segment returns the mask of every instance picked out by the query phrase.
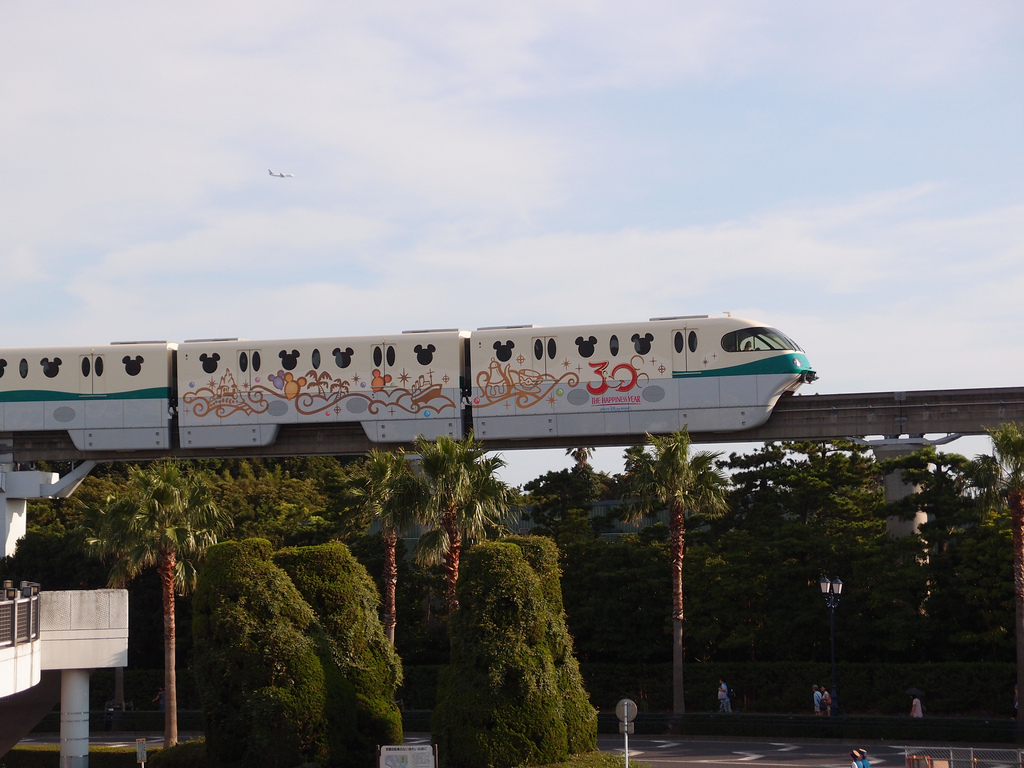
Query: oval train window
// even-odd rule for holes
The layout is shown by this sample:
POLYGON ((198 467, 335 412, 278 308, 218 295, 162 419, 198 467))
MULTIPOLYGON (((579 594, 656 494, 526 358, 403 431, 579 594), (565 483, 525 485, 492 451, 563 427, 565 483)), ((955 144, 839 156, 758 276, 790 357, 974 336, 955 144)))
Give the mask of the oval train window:
POLYGON ((321 362, 321 358, 319 349, 314 349, 312 353, 311 358, 312 365, 314 369, 319 369, 321 362))
POLYGON ((252 367, 253 372, 259 372, 261 365, 261 357, 259 351, 253 351, 251 359, 252 367))
POLYGON ((239 356, 239 367, 242 372, 246 372, 248 368, 248 354, 244 351, 242 351, 239 356))
POLYGON ((85 377, 89 377, 91 370, 91 362, 89 357, 86 356, 82 358, 81 367, 82 375, 85 377))
POLYGON ((547 350, 549 359, 554 359, 557 352, 557 347, 555 338, 549 338, 547 345, 547 350))
POLYGON ((388 366, 394 366, 396 358, 395 348, 392 346, 388 346, 386 353, 386 360, 388 366))
POLYGON ((537 339, 534 344, 534 356, 536 360, 543 360, 544 347, 542 339, 537 339))
POLYGON ((609 348, 610 352, 613 357, 618 355, 619 349, 619 341, 616 335, 611 335, 609 342, 609 348))
POLYGON ((94 374, 98 377, 103 375, 104 368, 103 357, 97 357, 94 362, 94 374))
POLYGON ((373 350, 373 361, 375 366, 381 366, 383 359, 383 354, 380 346, 376 346, 373 350))
POLYGON ((22 358, 19 364, 19 373, 22 379, 27 378, 28 372, 29 371, 27 359, 22 358))
POLYGON ((688 338, 688 344, 690 352, 696 352, 698 344, 698 340, 697 335, 695 331, 690 331, 688 338))
POLYGON ((677 353, 682 353, 684 348, 684 344, 683 335, 681 331, 676 331, 673 338, 674 348, 677 353))

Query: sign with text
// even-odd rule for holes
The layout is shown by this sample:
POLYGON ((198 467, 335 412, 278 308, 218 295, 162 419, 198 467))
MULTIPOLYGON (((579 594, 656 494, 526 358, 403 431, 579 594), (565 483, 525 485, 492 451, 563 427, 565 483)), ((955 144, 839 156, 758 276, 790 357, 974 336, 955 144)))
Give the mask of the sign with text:
POLYGON ((380 747, 379 760, 379 768, 436 768, 435 754, 434 747, 426 745, 396 746, 386 745, 380 747))

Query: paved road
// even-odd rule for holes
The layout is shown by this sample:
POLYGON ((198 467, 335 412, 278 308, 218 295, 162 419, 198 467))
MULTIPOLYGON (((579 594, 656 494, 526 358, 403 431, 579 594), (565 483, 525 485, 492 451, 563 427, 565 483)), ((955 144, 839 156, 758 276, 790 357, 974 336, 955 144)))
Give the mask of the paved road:
MULTIPOLYGON (((674 740, 669 736, 631 736, 629 740, 630 760, 645 763, 655 768, 710 766, 717 768, 847 768, 850 764, 849 752, 853 745, 830 742, 736 741, 685 739, 674 740)), ((91 744, 135 748, 135 738, 146 738, 148 748, 162 747, 162 733, 96 733, 91 736, 91 744)), ((865 745, 872 768, 904 768, 904 754, 902 745, 865 745)), ((624 739, 617 735, 599 735, 597 744, 602 751, 623 755, 624 739)), ((35 734, 20 743, 59 743, 59 734, 35 734)), ((406 735, 405 744, 429 744, 429 734, 416 733, 406 735)), ((199 734, 182 733, 179 739, 183 741, 199 734)))
MULTIPOLYGON (((705 765, 721 768, 847 768, 851 763, 849 753, 853 746, 831 742, 816 743, 803 741, 797 742, 770 741, 674 740, 669 736, 631 736, 629 740, 630 761, 635 760, 657 767, 705 765)), ((902 768, 904 764, 903 746, 865 745, 872 768, 902 768)), ((600 735, 597 742, 601 751, 624 754, 624 737, 600 735)))

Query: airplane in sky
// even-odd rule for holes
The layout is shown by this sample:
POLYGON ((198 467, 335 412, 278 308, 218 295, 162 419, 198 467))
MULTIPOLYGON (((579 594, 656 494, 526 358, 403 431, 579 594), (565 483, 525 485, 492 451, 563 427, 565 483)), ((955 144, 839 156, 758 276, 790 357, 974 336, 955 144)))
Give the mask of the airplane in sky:
POLYGON ((292 177, 295 175, 291 173, 274 172, 268 168, 268 173, 272 176, 281 178, 292 177))

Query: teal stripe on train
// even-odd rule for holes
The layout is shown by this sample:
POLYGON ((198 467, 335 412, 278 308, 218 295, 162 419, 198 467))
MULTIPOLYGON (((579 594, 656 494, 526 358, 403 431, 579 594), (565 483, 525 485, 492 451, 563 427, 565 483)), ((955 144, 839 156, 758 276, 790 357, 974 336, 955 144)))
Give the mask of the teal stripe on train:
POLYGON ((168 399, 170 394, 169 387, 156 387, 152 388, 123 392, 92 394, 73 392, 65 392, 41 390, 28 390, 0 391, 0 403, 7 402, 87 401, 110 400, 163 399, 168 399))
POLYGON ((804 354, 792 352, 781 355, 744 364, 724 368, 701 371, 673 371, 673 378, 701 378, 723 376, 754 375, 765 374, 799 374, 806 373, 811 371, 810 363, 804 354))

